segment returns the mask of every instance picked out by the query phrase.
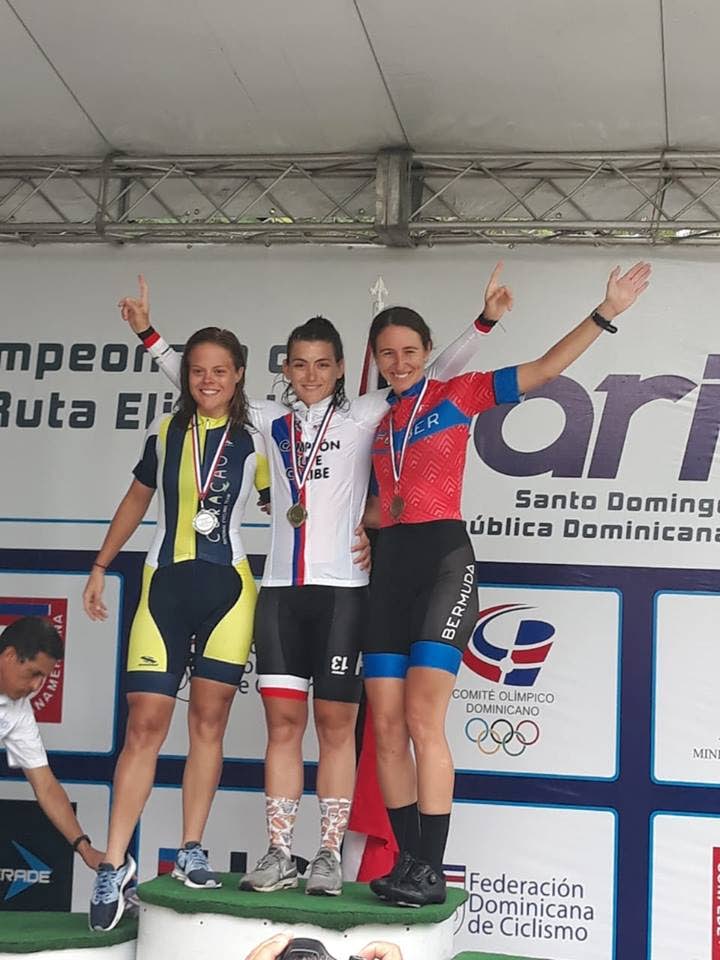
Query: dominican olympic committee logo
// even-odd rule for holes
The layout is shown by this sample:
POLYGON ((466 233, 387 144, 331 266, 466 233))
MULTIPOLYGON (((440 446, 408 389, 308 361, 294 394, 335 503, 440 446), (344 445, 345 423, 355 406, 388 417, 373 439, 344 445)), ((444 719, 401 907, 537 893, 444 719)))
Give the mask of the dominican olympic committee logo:
POLYGON ((556 629, 549 621, 522 616, 518 624, 516 615, 520 612, 534 610, 531 606, 518 603, 505 603, 486 608, 479 613, 477 624, 463 656, 463 661, 470 670, 493 683, 512 686, 529 687, 534 685, 551 650, 556 629), (492 640, 487 635, 492 628, 492 640))

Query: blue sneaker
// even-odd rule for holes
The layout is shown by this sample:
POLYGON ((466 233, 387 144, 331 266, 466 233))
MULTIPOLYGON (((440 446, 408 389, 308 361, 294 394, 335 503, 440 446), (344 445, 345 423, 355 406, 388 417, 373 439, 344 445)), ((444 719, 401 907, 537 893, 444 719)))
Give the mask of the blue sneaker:
POLYGON ((171 876, 176 879, 183 881, 185 886, 196 889, 207 888, 220 888, 222 884, 218 874, 210 869, 208 858, 200 843, 195 841, 187 843, 177 851, 176 861, 171 876))
POLYGON ((131 855, 127 854, 124 864, 116 869, 109 863, 103 863, 99 865, 91 897, 89 915, 89 926, 92 931, 107 931, 113 929, 122 917, 125 905, 125 890, 136 873, 136 864, 131 855))

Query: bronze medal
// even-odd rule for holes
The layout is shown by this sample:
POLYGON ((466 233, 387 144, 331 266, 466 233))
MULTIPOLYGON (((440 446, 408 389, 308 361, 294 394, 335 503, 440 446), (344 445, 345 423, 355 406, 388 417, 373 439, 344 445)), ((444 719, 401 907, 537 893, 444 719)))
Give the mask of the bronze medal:
POLYGON ((305 507, 299 503, 294 503, 288 510, 286 515, 289 522, 296 529, 303 525, 308 515, 305 507))
POLYGON ((391 517, 396 520, 400 518, 404 510, 405 504, 404 500, 400 495, 395 495, 392 499, 389 510, 391 517))

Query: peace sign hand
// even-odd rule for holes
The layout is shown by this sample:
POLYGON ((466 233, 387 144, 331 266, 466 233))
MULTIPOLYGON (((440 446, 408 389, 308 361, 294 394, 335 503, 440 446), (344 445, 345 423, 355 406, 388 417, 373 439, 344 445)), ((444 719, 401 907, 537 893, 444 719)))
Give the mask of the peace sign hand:
POLYGON ((132 330, 137 334, 144 332, 150 326, 149 311, 149 289, 144 277, 141 273, 138 277, 140 298, 125 297, 117 303, 120 308, 122 319, 129 323, 132 330))
POLYGON ((492 272, 485 291, 485 298, 483 312, 485 318, 494 322, 500 320, 506 311, 512 310, 513 304, 513 296, 510 288, 500 283, 500 275, 504 265, 503 261, 499 261, 492 272))

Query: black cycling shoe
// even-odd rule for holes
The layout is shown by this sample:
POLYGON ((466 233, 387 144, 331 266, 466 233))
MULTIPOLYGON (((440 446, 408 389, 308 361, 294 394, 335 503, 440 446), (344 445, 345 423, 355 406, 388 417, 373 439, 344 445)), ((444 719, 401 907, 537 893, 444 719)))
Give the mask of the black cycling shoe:
POLYGON ((436 872, 428 863, 414 859, 401 878, 389 885, 387 899, 396 906, 420 907, 432 904, 440 904, 446 902, 446 883, 444 877, 436 872))
POLYGON ((381 899, 385 900, 389 900, 389 890, 391 886, 402 878, 410 866, 415 862, 412 856, 407 852, 401 852, 395 865, 389 873, 383 876, 370 881, 369 885, 372 892, 381 899))

